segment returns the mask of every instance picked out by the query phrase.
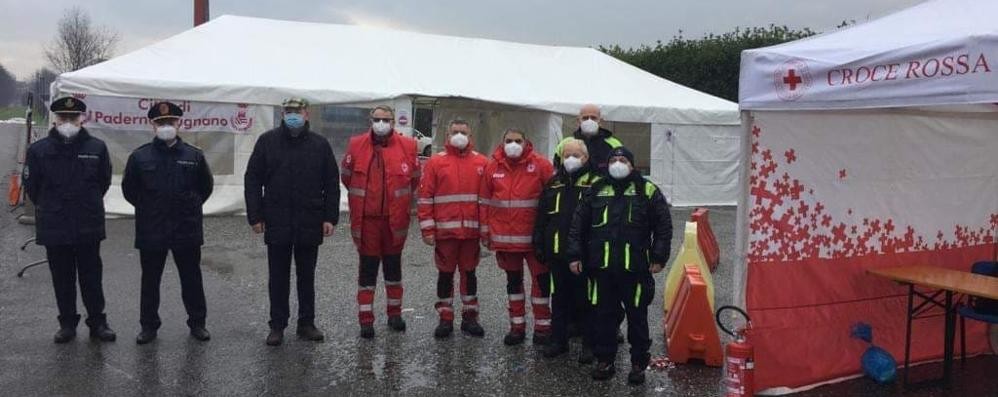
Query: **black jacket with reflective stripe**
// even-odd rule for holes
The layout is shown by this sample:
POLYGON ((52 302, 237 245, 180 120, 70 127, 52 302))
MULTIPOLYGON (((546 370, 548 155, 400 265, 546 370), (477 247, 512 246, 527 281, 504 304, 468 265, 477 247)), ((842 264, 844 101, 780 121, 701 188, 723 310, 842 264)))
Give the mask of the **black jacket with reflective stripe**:
POLYGON ((609 178, 601 179, 584 193, 573 218, 567 246, 567 254, 570 261, 582 260, 587 268, 594 269, 620 268, 634 272, 646 272, 652 262, 665 264, 670 255, 672 231, 672 224, 669 205, 659 188, 635 171, 628 177, 620 181, 609 178))
POLYGON ((557 262, 567 263, 566 245, 573 216, 584 191, 600 179, 587 164, 573 174, 569 174, 563 166, 559 166, 558 172, 546 185, 538 204, 532 240, 535 252, 541 260, 548 263, 557 262))

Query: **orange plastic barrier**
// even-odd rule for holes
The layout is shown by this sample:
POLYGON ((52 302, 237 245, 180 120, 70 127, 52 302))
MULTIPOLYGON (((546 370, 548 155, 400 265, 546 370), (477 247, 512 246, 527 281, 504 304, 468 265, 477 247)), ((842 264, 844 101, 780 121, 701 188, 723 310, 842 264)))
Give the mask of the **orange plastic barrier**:
POLYGON ((696 265, 684 265, 685 274, 682 279, 673 305, 669 310, 665 322, 667 353, 670 360, 675 363, 685 363, 692 359, 702 360, 707 366, 718 367, 723 366, 723 355, 713 313, 707 298, 707 287, 699 270, 696 265))
POLYGON ((706 261, 711 273, 715 272, 716 268, 719 263, 719 257, 720 253, 718 244, 710 226, 709 219, 709 210, 705 208, 697 208, 691 216, 691 221, 697 223, 697 233, 698 243, 706 261))
POLYGON ((15 172, 10 175, 9 180, 8 203, 12 207, 16 206, 20 204, 21 196, 21 175, 15 172))

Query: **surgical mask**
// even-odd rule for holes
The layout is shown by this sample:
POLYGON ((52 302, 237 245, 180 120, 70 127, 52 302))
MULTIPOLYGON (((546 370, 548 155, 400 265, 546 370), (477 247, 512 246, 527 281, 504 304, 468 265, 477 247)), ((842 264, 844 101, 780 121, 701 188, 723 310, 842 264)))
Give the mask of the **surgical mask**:
POLYGON ((390 123, 382 121, 372 123, 372 129, 376 135, 382 137, 387 135, 391 132, 392 128, 390 123))
POLYGON ((631 169, 629 165, 623 162, 619 161, 615 161, 609 165, 608 170, 609 174, 615 179, 623 179, 630 175, 631 169))
POLYGON ((582 161, 580 158, 573 156, 569 156, 563 160, 563 165, 565 169, 569 174, 573 173, 582 167, 582 161))
POLYGON ((65 122, 57 125, 56 129, 59 133, 61 135, 66 138, 71 138, 75 137, 78 133, 80 131, 81 127, 69 122, 65 122))
POLYGON ((519 158, 523 151, 523 147, 521 144, 514 142, 509 142, 511 143, 506 143, 504 147, 504 151, 507 157, 512 158, 519 158))
POLYGON ((592 136, 598 133, 599 129, 599 124, 597 121, 590 119, 586 119, 580 124, 580 128, 583 134, 587 136, 592 136))
POLYGON ((456 148, 462 150, 466 148, 469 142, 469 139, 467 135, 459 133, 455 133, 450 138, 450 144, 456 148))
POLYGON ((156 137, 163 141, 169 141, 174 139, 177 134, 177 130, 174 126, 170 125, 164 125, 156 127, 156 137))
POLYGON ((303 115, 296 113, 285 113, 284 116, 284 121, 288 128, 293 129, 299 129, 303 127, 305 122, 303 115))

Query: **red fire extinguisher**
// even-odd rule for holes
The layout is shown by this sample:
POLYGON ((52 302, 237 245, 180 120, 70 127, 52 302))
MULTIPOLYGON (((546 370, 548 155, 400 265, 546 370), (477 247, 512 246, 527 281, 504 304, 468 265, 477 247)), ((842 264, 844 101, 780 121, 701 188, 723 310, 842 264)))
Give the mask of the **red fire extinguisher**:
POLYGON ((725 362, 724 367, 725 397, 752 397, 754 393, 754 348, 746 339, 746 334, 751 330, 751 322, 747 313, 740 308, 733 306, 721 306, 716 313, 716 320, 720 329, 735 338, 725 346, 725 362), (733 310, 741 314, 745 319, 745 326, 734 331, 725 327, 721 320, 721 313, 726 310, 733 310))

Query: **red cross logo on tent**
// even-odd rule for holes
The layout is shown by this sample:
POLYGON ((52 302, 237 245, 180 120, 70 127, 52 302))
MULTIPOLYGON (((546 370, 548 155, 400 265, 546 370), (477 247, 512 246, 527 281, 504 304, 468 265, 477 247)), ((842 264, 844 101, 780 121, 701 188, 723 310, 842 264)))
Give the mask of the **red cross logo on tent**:
POLYGON ((796 69, 789 69, 786 76, 783 79, 784 84, 788 84, 791 92, 797 89, 798 84, 801 84, 803 80, 800 76, 796 75, 796 69))
POLYGON ((795 101, 804 95, 811 86, 812 81, 808 66, 803 60, 797 59, 791 59, 780 65, 774 72, 774 83, 776 92, 779 98, 785 101, 795 101))

